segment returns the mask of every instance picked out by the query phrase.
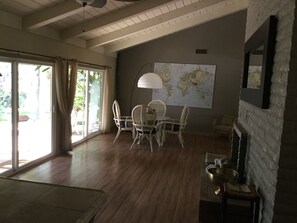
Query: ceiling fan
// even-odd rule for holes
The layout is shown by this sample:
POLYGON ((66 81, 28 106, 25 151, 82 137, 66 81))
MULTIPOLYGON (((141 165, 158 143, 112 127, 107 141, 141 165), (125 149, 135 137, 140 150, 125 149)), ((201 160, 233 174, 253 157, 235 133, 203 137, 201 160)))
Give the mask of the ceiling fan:
MULTIPOLYGON (((76 0, 76 2, 80 3, 83 7, 84 11, 83 9, 83 28, 82 32, 85 32, 85 6, 89 5, 89 6, 93 7, 100 8, 104 7, 107 2, 107 0, 76 0)), ((116 0, 115 1, 129 2, 133 2, 142 1, 140 0, 116 0)))
MULTIPOLYGON (((108 0, 76 0, 77 2, 81 4, 85 7, 87 5, 98 8, 100 8, 104 7, 107 1, 108 0)), ((133 2, 142 1, 140 0, 117 0, 116 1, 129 2, 133 2)))

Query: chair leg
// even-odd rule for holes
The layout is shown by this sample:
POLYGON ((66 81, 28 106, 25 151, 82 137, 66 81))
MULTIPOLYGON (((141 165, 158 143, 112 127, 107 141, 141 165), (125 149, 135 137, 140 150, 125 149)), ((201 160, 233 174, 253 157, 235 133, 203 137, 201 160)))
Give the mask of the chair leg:
POLYGON ((162 146, 161 145, 162 137, 162 132, 161 131, 157 131, 154 135, 155 138, 157 143, 158 143, 158 147, 162 146))
POLYGON ((162 132, 161 141, 161 145, 162 147, 165 140, 165 131, 162 132))
POLYGON ((149 140, 150 144, 151 152, 153 152, 152 141, 152 137, 153 136, 149 135, 149 140))
POLYGON ((119 136, 121 131, 121 129, 119 127, 115 138, 113 142, 115 142, 119 136))
POLYGON ((156 135, 155 134, 155 138, 158 144, 158 147, 162 146, 161 145, 161 141, 160 136, 156 135))
POLYGON ((144 137, 144 135, 142 134, 138 136, 138 140, 137 144, 140 144, 141 140, 142 141, 144 137))
POLYGON ((182 147, 183 148, 184 148, 184 144, 183 146, 184 141, 181 133, 179 133, 178 136, 180 143, 182 147))
POLYGON ((139 133, 137 133, 130 148, 131 150, 137 140, 140 136, 137 134, 139 133))

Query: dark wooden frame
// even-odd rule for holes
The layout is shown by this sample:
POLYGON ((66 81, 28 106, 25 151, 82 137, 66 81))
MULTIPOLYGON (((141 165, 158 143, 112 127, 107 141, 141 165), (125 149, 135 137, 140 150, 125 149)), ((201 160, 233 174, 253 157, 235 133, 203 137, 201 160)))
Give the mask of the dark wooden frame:
POLYGON ((274 51, 276 32, 276 22, 277 20, 275 16, 270 16, 246 42, 244 50, 244 60, 243 77, 241 91, 241 99, 247 102, 263 109, 269 108, 270 87, 271 83, 272 69, 273 65, 274 51), (248 76, 249 65, 250 57, 251 53, 255 51, 262 45, 264 46, 263 52, 262 67, 261 80, 261 84, 259 89, 255 89, 247 88, 248 76))

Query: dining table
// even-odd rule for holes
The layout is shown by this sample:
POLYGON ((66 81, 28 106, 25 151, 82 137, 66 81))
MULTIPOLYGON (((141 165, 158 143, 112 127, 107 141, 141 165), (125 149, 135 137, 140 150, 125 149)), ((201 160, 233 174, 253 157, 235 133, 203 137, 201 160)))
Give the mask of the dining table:
POLYGON ((156 121, 160 122, 169 120, 171 118, 168 116, 156 116, 156 121))

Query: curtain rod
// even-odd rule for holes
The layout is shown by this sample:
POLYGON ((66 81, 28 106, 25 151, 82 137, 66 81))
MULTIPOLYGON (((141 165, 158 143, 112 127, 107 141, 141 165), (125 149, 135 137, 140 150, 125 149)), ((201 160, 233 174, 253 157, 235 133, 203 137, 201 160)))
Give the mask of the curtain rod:
MULTIPOLYGON (((11 49, 0 48, 0 50, 14 53, 19 54, 23 54, 30 55, 34 56, 47 58, 50 59, 56 59, 57 57, 50 56, 39 54, 34 53, 30 53, 22 51, 11 50, 11 49)), ((78 59, 78 63, 85 64, 89 65, 94 66, 105 68, 111 68, 111 66, 96 64, 86 62, 82 61, 79 61, 78 59)), ((63 60, 67 60, 69 59, 63 58, 63 60)))

